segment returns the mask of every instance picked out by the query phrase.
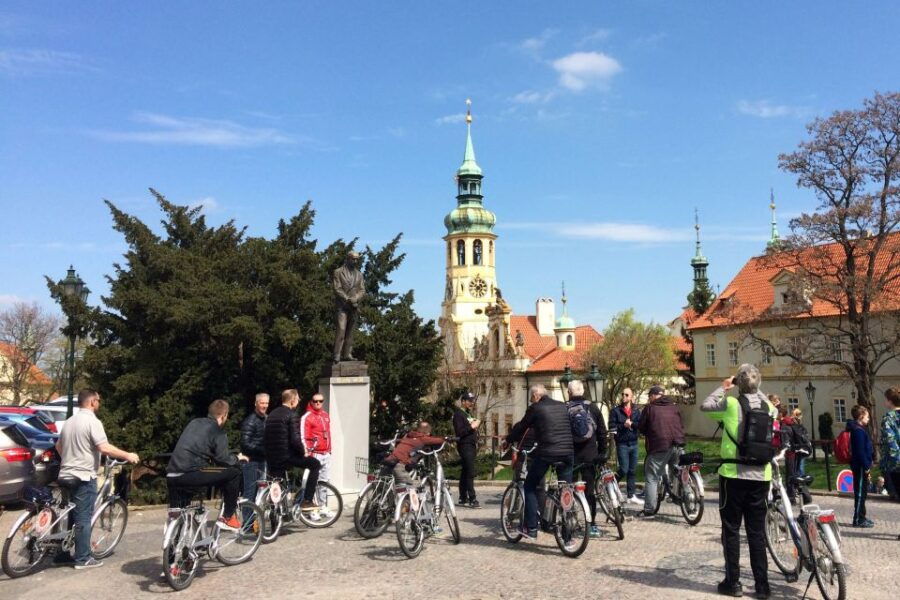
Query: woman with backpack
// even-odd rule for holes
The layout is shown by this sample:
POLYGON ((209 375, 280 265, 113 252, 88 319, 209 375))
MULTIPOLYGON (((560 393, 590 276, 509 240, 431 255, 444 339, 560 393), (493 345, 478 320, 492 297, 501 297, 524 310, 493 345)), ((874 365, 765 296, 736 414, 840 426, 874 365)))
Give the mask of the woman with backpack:
MULTIPOLYGON (((792 502, 796 502, 797 494, 800 490, 798 486, 792 482, 792 478, 803 474, 801 464, 805 456, 810 453, 803 447, 802 434, 805 430, 799 420, 802 413, 799 409, 795 409, 789 415, 785 406, 779 406, 780 420, 780 432, 781 446, 789 448, 785 454, 785 469, 787 480, 787 487, 789 496, 792 502)), ((812 499, 807 491, 803 491, 803 503, 812 503, 812 499)))

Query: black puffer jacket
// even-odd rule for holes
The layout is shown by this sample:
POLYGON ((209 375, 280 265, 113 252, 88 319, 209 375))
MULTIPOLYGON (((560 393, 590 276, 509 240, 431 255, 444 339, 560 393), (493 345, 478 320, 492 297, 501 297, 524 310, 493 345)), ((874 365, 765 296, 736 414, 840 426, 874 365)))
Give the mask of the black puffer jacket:
POLYGON ((292 456, 304 456, 305 452, 300 429, 300 418, 294 410, 282 405, 271 412, 266 419, 264 429, 264 447, 265 455, 269 468, 276 468, 284 463, 292 456))
POLYGON ((453 421, 454 433, 458 439, 457 443, 458 447, 463 447, 467 446, 474 447, 477 445, 478 433, 471 425, 469 421, 469 414, 460 408, 457 408, 453 416, 453 421))
POLYGON ((215 420, 209 417, 202 417, 191 420, 181 434, 167 466, 167 473, 190 473, 209 466, 235 466, 239 463, 236 456, 229 453, 227 436, 224 431, 215 420))
POLYGON ((265 461, 264 432, 266 417, 260 415, 254 411, 244 419, 240 427, 241 435, 241 452, 253 461, 265 461))
POLYGON ((534 455, 544 457, 554 457, 571 456, 575 453, 570 423, 565 403, 553 399, 546 395, 541 400, 530 405, 522 419, 515 425, 507 438, 507 442, 512 443, 518 442, 529 429, 533 430, 534 438, 538 445, 534 455))

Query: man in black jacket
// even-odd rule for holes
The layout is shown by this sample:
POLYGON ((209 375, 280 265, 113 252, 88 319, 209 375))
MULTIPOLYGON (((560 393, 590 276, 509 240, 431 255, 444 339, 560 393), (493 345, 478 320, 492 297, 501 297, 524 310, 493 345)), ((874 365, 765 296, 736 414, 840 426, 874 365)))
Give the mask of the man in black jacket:
POLYGON ((453 416, 453 424, 455 435, 458 439, 457 446, 462 465, 459 483, 459 505, 474 508, 480 508, 474 487, 475 467, 475 461, 477 452, 478 428, 481 422, 473 416, 475 409, 477 397, 472 392, 466 391, 460 397, 461 407, 456 409, 453 416))
POLYGON ((169 493, 169 504, 173 507, 183 507, 186 499, 182 488, 215 486, 223 490, 224 508, 220 522, 221 526, 237 529, 242 525, 234 515, 240 493, 241 473, 238 462, 248 460, 243 454, 233 455, 228 452, 227 436, 222 428, 228 417, 229 405, 225 400, 217 399, 209 405, 207 417, 192 419, 184 429, 173 451, 166 470, 169 493))
POLYGON ((570 415, 570 425, 572 412, 578 410, 585 410, 594 423, 594 433, 586 440, 574 440, 574 462, 578 467, 576 476, 587 484, 585 493, 591 515, 590 537, 599 537, 601 533, 599 528, 596 524, 596 497, 594 489, 595 473, 595 462, 606 463, 608 452, 607 428, 601 412, 598 406, 585 400, 583 384, 580 380, 574 380, 568 383, 569 401, 565 404, 570 415))
POLYGON ((610 411, 609 422, 609 431, 614 432, 618 466, 618 479, 626 478, 626 489, 628 501, 635 504, 643 504, 636 496, 636 486, 635 475, 638 458, 638 429, 641 415, 641 411, 633 402, 633 389, 625 387, 622 393, 622 402, 610 411))
POLYGON ((314 499, 320 467, 319 461, 314 458, 306 456, 299 416, 295 411, 300 401, 299 393, 295 388, 282 391, 282 404, 268 415, 264 429, 264 450, 269 474, 274 477, 283 477, 287 469, 298 467, 310 470, 300 509, 305 512, 311 512, 316 510, 314 499))
MULTIPOLYGON (((256 481, 265 477, 266 468, 264 446, 264 429, 267 411, 270 399, 267 393, 258 393, 255 397, 254 411, 245 418, 240 427, 241 437, 241 452, 248 457, 248 461, 242 465, 243 485, 243 497, 250 500, 254 500, 256 495, 256 481)), ((245 518, 249 518, 250 510, 245 509, 245 518)))
POLYGON ((522 419, 514 427, 507 440, 512 443, 518 442, 527 430, 532 429, 538 446, 531 455, 533 457, 524 483, 525 505, 525 523, 519 531, 526 539, 536 539, 538 531, 538 508, 537 487, 551 465, 556 465, 559 481, 572 482, 572 475, 574 447, 568 411, 564 403, 547 396, 542 386, 533 386, 532 393, 543 392, 544 394, 539 401, 530 405, 522 419))

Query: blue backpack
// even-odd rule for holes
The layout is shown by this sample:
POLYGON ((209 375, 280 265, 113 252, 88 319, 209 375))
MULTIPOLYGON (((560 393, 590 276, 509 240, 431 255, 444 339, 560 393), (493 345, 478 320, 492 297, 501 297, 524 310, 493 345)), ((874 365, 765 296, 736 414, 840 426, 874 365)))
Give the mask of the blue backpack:
POLYGON ((568 401, 567 406, 568 414, 574 443, 579 443, 586 442, 596 435, 597 426, 593 417, 590 413, 588 403, 584 401, 568 401))

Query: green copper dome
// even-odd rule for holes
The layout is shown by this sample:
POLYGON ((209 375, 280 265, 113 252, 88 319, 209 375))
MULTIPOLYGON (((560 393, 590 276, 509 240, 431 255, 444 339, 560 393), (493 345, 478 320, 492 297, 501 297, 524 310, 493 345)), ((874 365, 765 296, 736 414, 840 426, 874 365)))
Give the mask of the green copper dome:
POLYGON ((470 201, 462 202, 445 217, 444 221, 448 234, 463 233, 491 233, 496 221, 495 214, 481 206, 480 202, 469 200, 470 201))
POLYGON ((575 329, 575 323, 573 319, 566 314, 565 314, 556 321, 555 329, 575 329))

